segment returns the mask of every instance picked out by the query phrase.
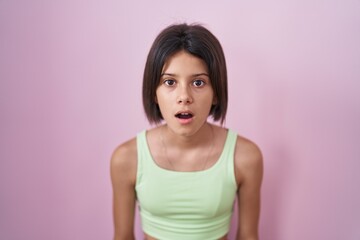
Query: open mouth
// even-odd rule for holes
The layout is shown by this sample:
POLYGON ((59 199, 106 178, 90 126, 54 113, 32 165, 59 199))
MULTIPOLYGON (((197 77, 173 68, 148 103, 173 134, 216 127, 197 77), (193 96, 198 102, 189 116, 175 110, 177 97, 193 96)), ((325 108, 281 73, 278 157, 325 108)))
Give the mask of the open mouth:
POLYGON ((193 114, 185 112, 181 113, 179 113, 174 116, 180 119, 189 119, 193 117, 193 114))

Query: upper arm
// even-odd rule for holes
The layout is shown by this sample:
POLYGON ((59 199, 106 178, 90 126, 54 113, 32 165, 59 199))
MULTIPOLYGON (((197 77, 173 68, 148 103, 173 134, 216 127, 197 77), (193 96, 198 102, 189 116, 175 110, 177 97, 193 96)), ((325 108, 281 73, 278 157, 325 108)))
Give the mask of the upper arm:
POLYGON ((238 187, 239 224, 238 235, 238 239, 244 239, 258 240, 258 225, 260 214, 260 191, 263 173, 263 161, 261 151, 255 144, 248 140, 239 137, 237 143, 235 157, 235 162, 236 174, 239 186, 238 187))
POLYGON ((135 191, 137 161, 136 144, 136 140, 132 140, 118 147, 114 152, 112 156, 110 165, 112 186, 113 190, 113 211, 115 234, 115 240, 126 239, 134 239, 134 218, 136 198, 135 191))

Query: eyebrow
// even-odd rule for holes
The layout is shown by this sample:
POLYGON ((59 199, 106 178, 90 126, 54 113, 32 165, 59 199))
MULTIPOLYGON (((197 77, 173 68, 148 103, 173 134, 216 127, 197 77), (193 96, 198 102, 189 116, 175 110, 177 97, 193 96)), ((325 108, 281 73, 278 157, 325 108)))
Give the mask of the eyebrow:
MULTIPOLYGON (((208 77, 210 76, 206 73, 199 73, 191 75, 191 77, 194 77, 203 76, 203 75, 208 77)), ((173 77, 176 77, 177 75, 178 74, 168 73, 163 73, 162 72, 161 77, 165 75, 173 77)))

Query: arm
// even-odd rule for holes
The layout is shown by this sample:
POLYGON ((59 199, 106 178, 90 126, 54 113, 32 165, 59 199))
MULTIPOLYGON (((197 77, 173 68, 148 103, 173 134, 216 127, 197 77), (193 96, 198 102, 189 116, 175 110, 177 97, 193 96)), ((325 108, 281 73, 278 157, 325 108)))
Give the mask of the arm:
POLYGON ((113 206, 114 228, 114 240, 131 240, 135 239, 134 234, 134 218, 136 198, 135 193, 136 172, 137 166, 136 140, 132 140, 118 147, 114 152, 112 157, 110 166, 111 170, 111 178, 113 190, 113 206))
POLYGON ((263 173, 263 164, 261 152, 256 145, 248 140, 239 137, 236 148, 235 159, 235 171, 238 182, 238 203, 239 211, 237 240, 259 240, 258 231, 258 225, 260 214, 260 191, 263 173))

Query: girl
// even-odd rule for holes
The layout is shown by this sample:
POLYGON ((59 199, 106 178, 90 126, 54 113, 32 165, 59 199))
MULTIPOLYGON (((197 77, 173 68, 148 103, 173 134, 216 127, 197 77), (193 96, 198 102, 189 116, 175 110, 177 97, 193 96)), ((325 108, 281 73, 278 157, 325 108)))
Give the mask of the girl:
POLYGON ((227 108, 227 74, 225 60, 221 45, 214 35, 201 25, 178 24, 169 26, 161 32, 155 40, 148 55, 145 67, 143 81, 143 103, 146 115, 149 121, 156 124, 155 128, 141 132, 134 138, 122 144, 114 151, 111 161, 111 173, 113 192, 115 240, 134 240, 134 215, 137 200, 139 204, 142 226, 146 240, 161 239, 169 240, 214 239, 227 239, 235 196, 238 197, 239 218, 237 239, 246 240, 257 240, 260 209, 260 190, 263 170, 261 152, 253 142, 223 127, 227 108), (220 122, 220 126, 207 122, 209 116, 220 122))

